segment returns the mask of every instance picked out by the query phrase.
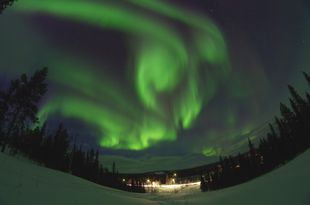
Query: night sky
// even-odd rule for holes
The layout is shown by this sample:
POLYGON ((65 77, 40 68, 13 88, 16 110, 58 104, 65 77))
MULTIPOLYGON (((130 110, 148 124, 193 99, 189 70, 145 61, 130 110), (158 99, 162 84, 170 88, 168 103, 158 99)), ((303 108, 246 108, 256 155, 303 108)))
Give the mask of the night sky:
POLYGON ((268 0, 190 0, 87 0, 20 0, 0 15, 0 59, 1 86, 5 87, 7 82, 25 72, 30 73, 47 65, 49 72, 48 77, 49 91, 41 103, 38 115, 41 122, 48 120, 49 129, 53 130, 57 123, 64 122, 73 137, 85 146, 101 147, 103 153, 122 155, 181 155, 193 153, 201 153, 207 156, 214 156, 235 152, 246 146, 248 137, 254 140, 264 135, 266 124, 277 114, 280 101, 287 102, 288 93, 286 84, 293 84, 301 93, 307 85, 300 71, 310 72, 310 1, 268 0))

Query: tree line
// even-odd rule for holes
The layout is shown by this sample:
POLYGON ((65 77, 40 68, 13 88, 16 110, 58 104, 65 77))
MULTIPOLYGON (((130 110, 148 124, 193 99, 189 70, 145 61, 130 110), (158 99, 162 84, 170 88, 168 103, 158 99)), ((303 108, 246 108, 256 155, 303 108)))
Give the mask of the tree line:
MULTIPOLYGON (((260 139, 257 147, 254 146, 249 138, 248 141, 249 151, 236 156, 220 157, 220 160, 202 174, 200 179, 201 183, 200 187, 202 191, 208 191, 215 190, 239 184, 266 173, 284 164, 306 150, 310 147, 310 96, 307 91, 304 96, 300 95, 293 86, 288 85, 290 95, 289 99, 290 107, 280 102, 280 117, 276 116, 273 122, 268 124, 270 131, 268 132, 266 137, 260 139)), ((310 77, 307 73, 303 72, 303 74, 309 86, 310 86, 310 77)))
POLYGON ((61 122, 54 133, 47 133, 46 128, 46 122, 41 126, 38 125, 38 120, 37 115, 38 109, 38 105, 41 99, 47 93, 47 85, 46 80, 48 71, 47 67, 37 71, 30 77, 25 74, 23 74, 17 79, 11 81, 5 90, 0 90, 0 148, 2 152, 6 151, 13 155, 17 154, 21 154, 47 167, 69 173, 74 175, 91 181, 99 184, 128 191, 137 192, 145 192, 144 187, 133 185, 129 186, 119 179, 115 163, 113 163, 112 173, 103 167, 99 160, 99 151, 93 149, 85 150, 80 146, 75 143, 70 142, 70 137, 67 130, 61 122))
POLYGON ((0 0, 0 14, 1 14, 3 10, 10 6, 15 2, 13 1, 18 1, 16 0, 0 0))

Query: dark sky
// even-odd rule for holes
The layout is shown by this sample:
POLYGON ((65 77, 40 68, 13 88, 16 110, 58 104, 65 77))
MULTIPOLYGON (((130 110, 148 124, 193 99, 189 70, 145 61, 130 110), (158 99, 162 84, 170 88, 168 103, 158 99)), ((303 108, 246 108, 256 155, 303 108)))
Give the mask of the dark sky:
POLYGON ((49 90, 43 101, 38 115, 41 121, 48 120, 51 131, 59 121, 64 122, 73 136, 86 146, 100 146, 105 154, 138 156, 145 155, 182 155, 192 153, 202 153, 208 156, 231 153, 244 147, 248 137, 255 139, 264 135, 266 125, 278 111, 279 101, 286 102, 288 95, 286 84, 292 84, 302 92, 307 88, 300 71, 310 72, 309 54, 310 50, 310 4, 306 1, 262 0, 258 1, 236 0, 179 0, 163 1, 131 0, 108 1, 102 0, 81 1, 65 0, 47 0, 41 3, 34 0, 25 0, 18 2, 0 16, 1 35, 0 42, 0 60, 1 84, 25 72, 30 73, 44 66, 49 67, 49 90))

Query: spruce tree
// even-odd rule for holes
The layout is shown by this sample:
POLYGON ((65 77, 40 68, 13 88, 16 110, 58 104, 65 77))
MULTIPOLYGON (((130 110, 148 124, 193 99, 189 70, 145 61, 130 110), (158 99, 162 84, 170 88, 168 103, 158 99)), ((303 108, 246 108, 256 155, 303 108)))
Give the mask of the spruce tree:
POLYGON ((307 100, 309 105, 310 105, 310 94, 308 93, 306 93, 307 100))
POLYGON ((308 83, 309 86, 310 84, 310 76, 305 72, 303 72, 303 74, 308 83))
POLYGON ((295 114, 295 115, 299 116, 300 114, 299 108, 298 107, 295 101, 291 98, 289 98, 290 104, 295 114))
POLYGON ((116 165, 114 161, 113 162, 112 167, 112 172, 114 176, 116 173, 116 165))
MULTIPOLYGON (((6 145, 12 134, 12 133, 17 134, 22 133, 29 123, 34 123, 38 121, 36 116, 38 109, 38 104, 40 100, 47 91, 47 85, 45 81, 48 72, 47 68, 43 68, 43 69, 36 71, 30 79, 28 78, 26 74, 21 75, 19 79, 11 81, 9 88, 2 97, 2 104, 7 108, 2 111, 5 119, 5 130, 4 134, 6 139, 3 143, 2 152, 5 150, 6 145)), ((2 125, 3 128, 3 122, 2 125)))
POLYGON ((271 132, 270 135, 272 139, 273 140, 277 138, 277 135, 273 126, 270 122, 269 124, 269 127, 271 132))
MULTIPOLYGON (((281 103, 280 104, 280 111, 283 118, 286 123, 292 123, 295 117, 295 115, 285 104, 281 103)), ((294 102, 292 102, 293 104, 292 108, 294 106, 296 106, 294 102)), ((297 108, 298 107, 294 108, 297 109, 297 108)))
POLYGON ((24 74, 20 77, 19 81, 16 82, 17 86, 15 92, 11 98, 9 102, 11 111, 10 116, 10 120, 8 125, 8 129, 6 134, 9 138, 12 129, 18 127, 18 123, 22 127, 26 121, 29 120, 33 123, 37 121, 37 117, 36 116, 38 109, 37 105, 41 98, 47 90, 47 85, 45 82, 47 74, 47 68, 43 68, 43 69, 36 72, 28 81, 28 77, 24 74))
POLYGON ((53 151, 54 157, 53 155, 54 160, 53 164, 55 165, 55 168, 63 170, 66 170, 68 167, 66 163, 66 158, 69 145, 68 137, 69 138, 67 131, 64 127, 62 123, 61 122, 54 137, 53 151))
POLYGON ((293 100, 296 104, 298 106, 298 110, 302 112, 305 108, 306 106, 306 102, 298 93, 293 86, 289 85, 288 84, 289 91, 291 95, 293 100))

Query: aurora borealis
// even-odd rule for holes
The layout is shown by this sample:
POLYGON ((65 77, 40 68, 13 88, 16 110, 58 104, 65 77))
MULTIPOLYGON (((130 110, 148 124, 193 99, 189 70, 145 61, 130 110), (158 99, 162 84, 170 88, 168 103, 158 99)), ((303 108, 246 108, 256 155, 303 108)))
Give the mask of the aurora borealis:
MULTIPOLYGON (((81 132, 89 134, 81 136, 84 142, 95 142, 103 148, 111 151, 140 151, 158 154, 162 152, 171 154, 186 153, 202 153, 207 156, 212 156, 238 149, 248 137, 255 138, 266 121, 278 112, 278 103, 287 97, 286 84, 296 84, 302 89, 300 70, 309 71, 309 61, 304 53, 309 52, 309 40, 310 24, 308 8, 303 1, 297 2, 292 6, 280 1, 277 8, 263 1, 253 3, 261 13, 254 13, 246 1, 236 1, 234 10, 232 4, 223 0, 206 2, 202 1, 181 1, 121 0, 117 1, 107 0, 21 0, 0 16, 0 24, 3 29, 0 52, 3 58, 0 63, 1 79, 9 79, 23 72, 30 72, 44 66, 49 67, 49 91, 40 108, 39 117, 42 122, 51 118, 68 121, 73 120, 86 125, 81 132), (249 15, 248 19, 243 17, 249 15)), ((79 126, 73 126, 74 134, 79 132, 79 126)))

